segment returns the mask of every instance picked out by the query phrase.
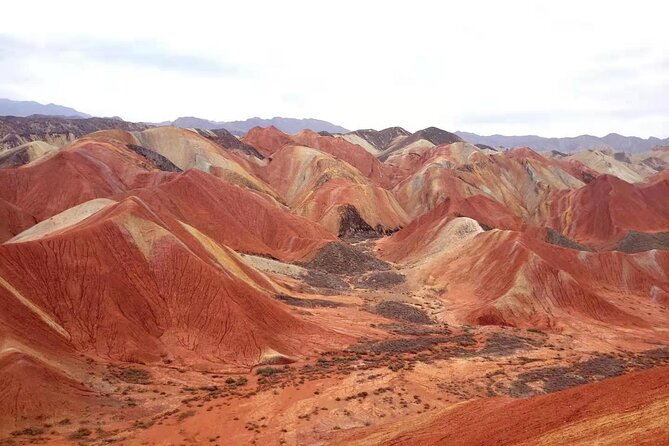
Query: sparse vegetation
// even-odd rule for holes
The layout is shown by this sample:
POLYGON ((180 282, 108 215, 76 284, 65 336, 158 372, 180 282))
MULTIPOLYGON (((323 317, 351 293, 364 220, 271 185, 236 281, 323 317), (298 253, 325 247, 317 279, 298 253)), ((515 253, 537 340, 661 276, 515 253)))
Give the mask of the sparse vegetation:
POLYGON ((70 434, 68 438, 71 440, 79 440, 90 437, 93 433, 90 429, 82 427, 76 431, 70 434))
POLYGON ((177 416, 177 420, 180 422, 190 417, 194 416, 196 412, 193 410, 187 410, 189 411, 182 412, 177 416))
POLYGON ((283 370, 279 368, 273 367, 262 367, 258 369, 257 368, 256 373, 257 375, 261 375, 266 377, 281 373, 283 372, 283 370))
POLYGON ((401 302, 388 301, 384 301, 374 307, 373 312, 387 318, 416 324, 431 324, 435 323, 428 316, 425 311, 401 302))
POLYGON ((43 428, 35 427, 29 427, 24 429, 11 432, 12 437, 13 436, 36 436, 44 434, 44 430, 43 428))
POLYGON ((274 295, 276 299, 289 305, 297 307, 310 308, 335 308, 343 306, 343 304, 323 299, 318 299, 298 298, 282 294, 274 295))
POLYGON ((151 377, 150 373, 146 370, 135 367, 127 367, 123 368, 112 368, 112 374, 117 378, 125 382, 135 384, 146 385, 151 384, 151 377))

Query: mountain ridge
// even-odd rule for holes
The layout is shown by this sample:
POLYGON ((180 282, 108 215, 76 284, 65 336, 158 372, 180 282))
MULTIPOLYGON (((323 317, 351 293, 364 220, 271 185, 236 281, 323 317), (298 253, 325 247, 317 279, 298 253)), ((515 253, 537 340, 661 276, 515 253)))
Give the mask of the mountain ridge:
POLYGON ((642 138, 635 136, 625 136, 615 133, 610 133, 602 137, 595 136, 586 134, 572 137, 544 137, 537 135, 506 135, 496 134, 487 136, 465 131, 456 131, 455 134, 473 144, 483 144, 494 147, 503 147, 507 148, 527 146, 542 151, 557 150, 563 152, 574 152, 587 149, 609 149, 634 153, 642 152, 653 149, 655 147, 669 144, 669 138, 662 139, 656 137, 642 138))
POLYGON ((257 117, 249 118, 245 120, 229 121, 216 121, 190 116, 178 117, 173 121, 167 121, 156 124, 159 125, 172 125, 176 127, 187 128, 197 128, 209 130, 220 129, 224 129, 238 136, 244 135, 251 129, 255 127, 268 127, 273 126, 286 133, 293 134, 306 129, 312 130, 316 132, 341 133, 347 133, 350 131, 345 128, 327 121, 311 118, 295 118, 275 117, 268 119, 257 117))
MULTIPOLYGON (((601 137, 586 134, 568 137, 546 137, 538 135, 505 135, 501 134, 485 135, 464 131, 457 131, 452 133, 472 144, 479 144, 499 148, 528 147, 541 151, 549 151, 554 150, 567 153, 572 153, 587 149, 608 149, 633 153, 645 152, 659 146, 669 146, 669 138, 626 136, 614 132, 601 137)), ((350 130, 328 121, 312 118, 289 118, 276 116, 271 118, 252 117, 244 120, 226 121, 217 121, 191 116, 181 116, 172 121, 153 122, 143 121, 144 124, 156 126, 171 125, 177 127, 210 130, 224 129, 237 136, 244 136, 251 128, 273 126, 287 134, 294 134, 305 129, 332 134, 351 135, 352 137, 378 139, 373 145, 379 145, 384 138, 384 131, 397 138, 395 132, 410 133, 400 127, 392 127, 381 130, 366 129, 350 130)), ((32 116, 73 118, 91 118, 94 116, 69 107, 53 103, 45 104, 34 101, 18 101, 0 97, 0 116, 28 117, 32 116)), ((379 151, 378 147, 372 150, 379 151)))
POLYGON ((52 103, 44 104, 33 101, 16 101, 5 98, 0 98, 0 116, 10 116, 25 117, 33 115, 58 116, 73 118, 71 117, 90 118, 92 116, 72 108, 52 103))

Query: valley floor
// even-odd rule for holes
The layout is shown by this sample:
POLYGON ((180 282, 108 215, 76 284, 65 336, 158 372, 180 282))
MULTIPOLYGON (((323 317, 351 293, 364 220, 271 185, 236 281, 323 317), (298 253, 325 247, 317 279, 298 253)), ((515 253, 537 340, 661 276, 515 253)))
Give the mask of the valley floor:
MULTIPOLYGON (((410 282, 403 270, 374 271, 363 277, 352 273, 335 277, 354 286, 346 290, 328 288, 335 278, 322 276, 316 286, 305 285, 299 277, 309 269, 255 256, 245 256, 246 261, 265 271, 296 296, 279 296, 299 317, 356 339, 345 348, 314 352, 306 358, 285 364, 269 364, 248 369, 230 364, 222 368, 165 360, 162 366, 134 364, 88 364, 87 387, 99 389, 98 405, 88 407, 80 417, 56 420, 35 418, 30 427, 9 433, 0 444, 139 444, 156 445, 187 444, 326 445, 357 444, 449 444, 467 429, 482 433, 465 442, 471 444, 547 443, 577 435, 573 429, 601 429, 629 396, 609 393, 610 407, 580 406, 558 425, 549 423, 525 435, 524 418, 509 421, 509 410, 520 404, 541 404, 559 414, 550 419, 560 421, 561 402, 578 388, 577 402, 617 377, 653 373, 657 387, 651 399, 640 384, 637 406, 624 414, 639 429, 653 430, 655 439, 667 436, 667 428, 652 421, 657 416, 667 415, 669 407, 669 348, 660 337, 644 339, 637 332, 603 329, 596 335, 586 330, 565 330, 561 333, 496 326, 468 326, 449 323, 449 302, 410 282), (452 416, 461 427, 455 434, 442 426, 452 416), (500 434, 486 436, 479 424, 484 418, 485 429, 502 429, 500 434), (428 440, 420 440, 420 430, 432 433, 428 440)), ((373 241, 356 242, 359 251, 373 254, 373 241)), ((627 421, 617 419, 614 428, 627 421)), ((534 413, 520 410, 526 418, 534 413)))

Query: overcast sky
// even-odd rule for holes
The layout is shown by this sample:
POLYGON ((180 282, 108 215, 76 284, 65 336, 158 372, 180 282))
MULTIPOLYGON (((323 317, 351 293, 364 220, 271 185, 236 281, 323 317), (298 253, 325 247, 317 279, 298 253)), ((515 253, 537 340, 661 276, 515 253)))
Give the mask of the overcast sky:
POLYGON ((0 33, 0 97, 62 104, 98 116, 117 115, 132 121, 161 121, 183 116, 196 116, 216 120, 232 120, 258 116, 313 117, 330 121, 352 129, 400 125, 413 130, 433 125, 449 130, 465 130, 485 134, 540 134, 546 136, 619 133, 627 135, 669 137, 669 8, 664 1, 419 1, 294 1, 172 2, 124 1, 25 1, 3 3, 0 33))

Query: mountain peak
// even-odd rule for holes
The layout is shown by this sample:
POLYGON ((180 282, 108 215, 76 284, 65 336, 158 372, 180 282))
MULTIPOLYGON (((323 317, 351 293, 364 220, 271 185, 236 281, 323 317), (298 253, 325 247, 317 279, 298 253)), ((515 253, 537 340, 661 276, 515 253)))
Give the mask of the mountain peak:
POLYGON ((211 130, 216 129, 224 129, 238 136, 242 136, 255 127, 266 127, 273 126, 285 133, 289 134, 293 134, 306 129, 316 132, 341 133, 346 133, 349 131, 342 127, 323 120, 308 118, 294 118, 274 117, 270 119, 266 119, 255 117, 240 121, 215 121, 193 117, 180 117, 170 123, 166 123, 179 127, 192 128, 199 128, 211 130))
POLYGON ((47 104, 43 104, 33 101, 17 101, 5 98, 0 98, 0 116, 8 116, 25 117, 34 115, 70 117, 88 118, 92 116, 78 111, 72 108, 52 103, 47 104))

